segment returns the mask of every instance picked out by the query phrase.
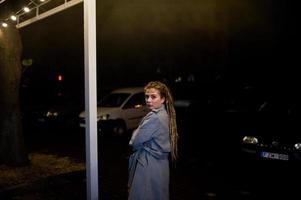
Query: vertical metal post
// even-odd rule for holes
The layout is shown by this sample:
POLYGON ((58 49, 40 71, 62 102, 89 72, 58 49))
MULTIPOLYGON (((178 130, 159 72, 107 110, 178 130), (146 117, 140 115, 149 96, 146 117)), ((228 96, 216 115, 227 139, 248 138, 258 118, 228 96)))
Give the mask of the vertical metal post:
POLYGON ((98 149, 97 138, 97 83, 96 85, 97 80, 96 71, 97 67, 96 44, 96 0, 84 0, 84 39, 85 61, 85 91, 86 131, 86 165, 87 187, 87 200, 98 200, 99 196, 98 189, 98 156, 97 147, 98 149))

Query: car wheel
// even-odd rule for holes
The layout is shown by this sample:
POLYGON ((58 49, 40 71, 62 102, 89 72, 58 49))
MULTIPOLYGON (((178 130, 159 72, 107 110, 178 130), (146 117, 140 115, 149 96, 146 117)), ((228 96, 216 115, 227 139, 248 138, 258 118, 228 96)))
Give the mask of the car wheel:
POLYGON ((124 135, 126 131, 126 126, 124 122, 122 121, 117 121, 115 125, 114 123, 113 129, 113 133, 117 135, 124 135))

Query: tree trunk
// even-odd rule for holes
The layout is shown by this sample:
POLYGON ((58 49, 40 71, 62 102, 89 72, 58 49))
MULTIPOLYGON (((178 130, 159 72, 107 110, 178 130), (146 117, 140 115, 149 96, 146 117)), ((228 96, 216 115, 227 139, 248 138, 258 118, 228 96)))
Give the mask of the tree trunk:
POLYGON ((5 28, 1 27, 0 30, 0 163, 10 165, 24 165, 28 163, 28 154, 25 147, 21 114, 20 107, 19 91, 21 75, 22 71, 21 60, 22 45, 19 32, 13 24, 9 24, 9 26, 5 28))

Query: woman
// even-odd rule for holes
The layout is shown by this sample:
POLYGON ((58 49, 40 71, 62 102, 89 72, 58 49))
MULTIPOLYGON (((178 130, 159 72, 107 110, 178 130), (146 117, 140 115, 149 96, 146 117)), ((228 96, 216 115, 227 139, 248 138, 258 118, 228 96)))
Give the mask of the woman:
POLYGON ((148 82, 144 89, 147 108, 151 111, 141 120, 139 127, 135 130, 129 143, 132 147, 134 152, 129 159, 129 178, 128 182, 129 192, 129 200, 169 200, 169 156, 173 160, 177 160, 177 140, 178 138, 176 122, 176 116, 173 104, 173 100, 169 88, 164 84, 158 81, 148 82))

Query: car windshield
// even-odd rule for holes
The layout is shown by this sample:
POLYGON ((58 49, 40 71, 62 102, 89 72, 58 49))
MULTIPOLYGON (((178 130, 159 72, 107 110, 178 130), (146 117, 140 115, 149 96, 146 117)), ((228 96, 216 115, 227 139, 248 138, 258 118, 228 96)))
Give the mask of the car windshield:
POLYGON ((98 104, 98 106, 105 107, 120 107, 123 103, 130 95, 129 93, 112 93, 108 95, 103 98, 98 104))

